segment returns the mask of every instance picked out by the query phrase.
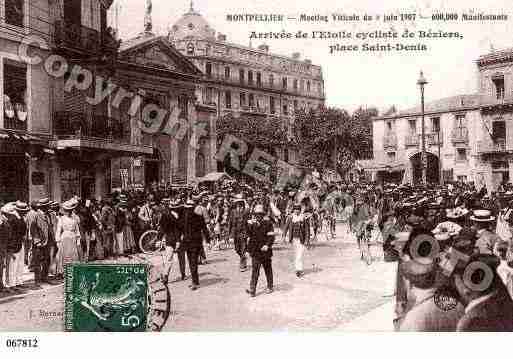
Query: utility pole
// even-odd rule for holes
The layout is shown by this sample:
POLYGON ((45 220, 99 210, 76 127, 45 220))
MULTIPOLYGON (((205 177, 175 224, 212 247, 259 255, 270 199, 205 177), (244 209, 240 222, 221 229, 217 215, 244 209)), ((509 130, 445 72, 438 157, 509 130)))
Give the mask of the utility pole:
POLYGON ((421 142, 422 153, 421 155, 422 177, 422 184, 425 185, 427 184, 427 158, 425 138, 425 113, 424 94, 424 90, 425 86, 428 82, 424 77, 422 70, 420 76, 417 83, 420 87, 421 93, 421 142))

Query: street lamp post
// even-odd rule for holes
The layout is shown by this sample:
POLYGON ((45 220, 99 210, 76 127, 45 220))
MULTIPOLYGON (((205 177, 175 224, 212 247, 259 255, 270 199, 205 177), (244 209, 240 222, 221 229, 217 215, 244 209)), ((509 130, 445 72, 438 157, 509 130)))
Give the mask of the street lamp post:
POLYGON ((427 156, 426 152, 425 133, 425 119, 424 96, 424 86, 428 83, 424 76, 421 70, 420 76, 416 84, 420 86, 421 94, 421 140, 422 152, 421 156, 422 174, 422 181, 423 185, 427 185, 427 156))

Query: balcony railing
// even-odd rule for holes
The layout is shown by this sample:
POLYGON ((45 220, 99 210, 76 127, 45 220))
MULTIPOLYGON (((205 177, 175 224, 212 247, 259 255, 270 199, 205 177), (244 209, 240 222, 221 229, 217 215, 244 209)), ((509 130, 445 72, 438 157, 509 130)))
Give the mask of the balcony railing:
POLYGON ((55 22, 55 43, 57 47, 62 48, 99 55, 111 52, 116 52, 119 46, 119 42, 109 33, 105 31, 101 33, 93 29, 74 23, 61 20, 55 22))
POLYGON ((416 134, 410 134, 405 137, 405 146, 418 146, 420 142, 420 136, 416 134))
POLYGON ((431 145, 442 145, 443 143, 443 132, 441 131, 439 132, 435 132, 427 133, 425 134, 426 138, 426 144, 431 145))
POLYGON ((454 128, 451 133, 451 141, 454 143, 468 143, 469 139, 468 134, 468 130, 469 129, 461 127, 463 128, 454 128))
POLYGON ((121 121, 105 116, 100 116, 96 115, 88 116, 87 114, 81 113, 62 111, 64 112, 56 112, 54 119, 54 134, 60 137, 85 138, 91 138, 130 143, 129 138, 125 138, 123 128, 121 121))
POLYGON ((385 135, 383 139, 384 147, 385 148, 397 148, 397 137, 395 134, 391 134, 389 135, 385 135))
POLYGON ((477 144, 477 151, 479 154, 494 153, 502 153, 509 152, 513 151, 513 149, 509 148, 508 147, 505 139, 498 139, 494 141, 490 140, 480 141, 477 144))

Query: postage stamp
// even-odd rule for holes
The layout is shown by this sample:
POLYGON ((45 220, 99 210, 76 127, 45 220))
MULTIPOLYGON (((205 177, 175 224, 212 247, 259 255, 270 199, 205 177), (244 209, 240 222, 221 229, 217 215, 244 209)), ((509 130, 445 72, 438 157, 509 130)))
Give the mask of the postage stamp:
POLYGON ((135 331, 146 331, 147 327, 148 307, 148 266, 144 264, 121 264, 109 265, 74 264, 65 267, 65 330, 70 331, 83 331, 87 332, 106 331, 120 332, 135 331))

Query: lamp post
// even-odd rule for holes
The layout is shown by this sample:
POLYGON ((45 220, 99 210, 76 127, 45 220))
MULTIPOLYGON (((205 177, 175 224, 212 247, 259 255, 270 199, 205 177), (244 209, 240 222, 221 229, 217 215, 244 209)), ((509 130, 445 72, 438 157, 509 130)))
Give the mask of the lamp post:
POLYGON ((424 92, 424 86, 428 83, 424 76, 421 70, 420 76, 416 84, 420 86, 421 96, 421 140, 422 152, 421 156, 422 176, 422 184, 425 185, 427 184, 427 157, 426 153, 425 132, 425 125, 424 92))

